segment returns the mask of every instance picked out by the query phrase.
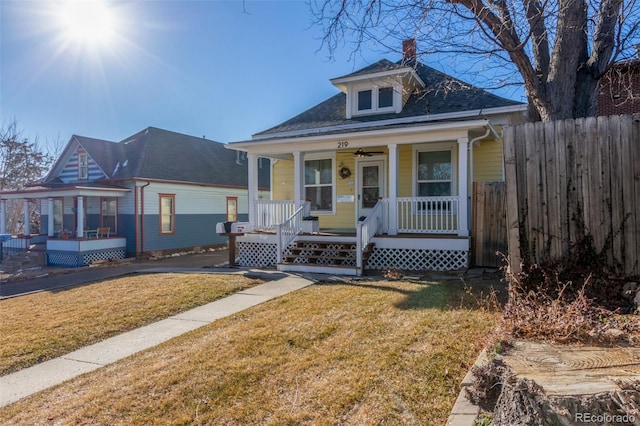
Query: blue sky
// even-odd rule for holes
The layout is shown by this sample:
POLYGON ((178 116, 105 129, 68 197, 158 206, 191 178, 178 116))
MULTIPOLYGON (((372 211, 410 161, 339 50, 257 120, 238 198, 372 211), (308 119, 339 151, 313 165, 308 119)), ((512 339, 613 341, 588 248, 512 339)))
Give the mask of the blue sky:
POLYGON ((399 53, 382 53, 375 45, 353 57, 348 47, 330 61, 326 50, 321 50, 321 28, 312 25, 308 4, 303 1, 113 1, 108 4, 117 35, 108 41, 91 44, 69 37, 56 9, 59 2, 35 0, 0 0, 0 118, 3 125, 15 118, 24 135, 32 139, 37 136, 42 146, 60 140, 63 145, 73 134, 117 141, 150 126, 226 142, 248 139, 252 134, 274 126, 336 93, 328 79, 346 74, 385 57, 391 60, 400 59, 399 53))

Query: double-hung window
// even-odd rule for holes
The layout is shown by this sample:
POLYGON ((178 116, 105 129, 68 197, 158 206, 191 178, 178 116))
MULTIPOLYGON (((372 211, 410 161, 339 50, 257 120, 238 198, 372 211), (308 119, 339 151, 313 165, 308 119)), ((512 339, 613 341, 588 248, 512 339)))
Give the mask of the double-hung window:
POLYGON ((117 234, 117 198, 113 197, 103 197, 101 200, 101 227, 110 227, 110 234, 117 234))
POLYGON ((159 204, 160 230, 160 234, 164 235, 171 234, 175 234, 175 194, 159 194, 159 204))
POLYGON ((88 154, 86 153, 79 153, 78 156, 78 178, 82 180, 87 179, 88 179, 88 154))
MULTIPOLYGON (((444 197, 453 195, 454 191, 454 167, 452 150, 440 150, 436 151, 417 151, 417 173, 416 192, 418 197, 444 197)), ((450 201, 432 200, 418 204, 418 211, 431 210, 450 210, 450 201)))
POLYGON ((333 159, 329 158, 311 159, 304 161, 304 182, 305 198, 311 202, 311 208, 312 212, 321 213, 333 213, 334 204, 333 159))
POLYGON ((238 198, 236 197, 228 197, 226 198, 227 210, 227 222, 234 222, 238 221, 238 198))

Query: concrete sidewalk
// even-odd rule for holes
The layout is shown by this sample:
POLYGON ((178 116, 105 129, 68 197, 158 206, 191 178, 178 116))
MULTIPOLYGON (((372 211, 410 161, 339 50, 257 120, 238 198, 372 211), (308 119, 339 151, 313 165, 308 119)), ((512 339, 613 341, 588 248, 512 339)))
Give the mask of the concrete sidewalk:
POLYGON ((261 275, 269 281, 264 284, 244 290, 226 298, 204 305, 146 326, 111 338, 60 357, 8 375, 0 377, 0 407, 10 404, 35 393, 85 373, 92 371, 136 353, 152 347, 175 337, 211 323, 216 320, 313 284, 313 279, 276 272, 245 270, 237 273, 261 275))

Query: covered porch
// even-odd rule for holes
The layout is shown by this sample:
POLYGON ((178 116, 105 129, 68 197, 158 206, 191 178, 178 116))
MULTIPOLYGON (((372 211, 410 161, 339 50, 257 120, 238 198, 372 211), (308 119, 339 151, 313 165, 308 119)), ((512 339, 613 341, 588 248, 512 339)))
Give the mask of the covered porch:
POLYGON ((381 270, 388 269, 421 270, 437 270, 442 271, 463 269, 468 266, 469 247, 468 226, 461 229, 459 225, 465 216, 460 209, 460 197, 400 197, 393 201, 388 198, 379 198, 368 215, 355 222, 355 228, 321 228, 316 216, 310 215, 311 203, 307 201, 297 204, 294 200, 255 201, 255 215, 248 229, 252 231, 239 238, 239 264, 259 266, 276 265, 279 270, 361 275, 365 269, 381 270))
POLYGON ((126 257, 126 238, 118 235, 118 201, 128 193, 129 189, 106 186, 98 187, 94 186, 62 185, 52 188, 32 188, 21 191, 3 192, 0 199, 0 233, 7 234, 7 200, 22 200, 24 213, 22 232, 3 243, 3 253, 8 254, 19 251, 45 251, 46 265, 71 267, 88 265, 94 261, 113 259, 122 259, 126 257), (32 229, 32 219, 29 206, 35 202, 41 219, 37 229, 32 229))
POLYGON ((320 254, 292 260, 288 252, 321 251, 322 242, 306 242, 335 239, 340 251, 347 252, 347 244, 352 243, 351 259, 338 261, 351 269, 336 269, 339 273, 361 275, 365 269, 448 270, 463 269, 469 266, 470 243, 471 191, 475 170, 480 169, 482 179, 500 180, 502 172, 502 141, 487 119, 472 119, 459 121, 406 123, 402 126, 371 130, 364 124, 362 130, 293 137, 289 134, 261 136, 250 141, 234 143, 234 148, 246 150, 249 164, 249 222, 255 233, 238 238, 241 265, 277 265, 278 269, 294 270, 291 262, 308 263, 320 254), (257 199, 256 162, 261 155, 272 159, 272 200, 264 201, 257 199), (481 162, 474 159, 476 149, 482 157, 481 162))

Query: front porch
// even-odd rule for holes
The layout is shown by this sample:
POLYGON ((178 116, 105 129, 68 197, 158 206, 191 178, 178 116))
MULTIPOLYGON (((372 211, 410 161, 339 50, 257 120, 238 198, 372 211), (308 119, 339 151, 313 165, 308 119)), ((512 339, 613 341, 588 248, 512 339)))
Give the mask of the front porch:
POLYGON ((14 255, 29 252, 44 252, 45 266, 77 267, 87 266, 96 261, 115 259, 124 259, 126 255, 126 238, 119 236, 98 236, 87 238, 72 238, 63 233, 58 237, 50 237, 44 234, 23 235, 5 238, 2 244, 2 259, 9 259, 14 255))
POLYGON ((126 237, 111 236, 106 237, 69 239, 49 238, 46 241, 46 261, 48 266, 57 266, 72 267, 87 266, 96 261, 115 259, 124 259, 126 256, 126 237))
POLYGON ((449 271, 468 267, 470 246, 466 212, 462 212, 459 197, 403 197, 392 200, 385 198, 379 199, 368 215, 355 223, 355 229, 320 229, 314 217, 310 216, 310 202, 304 202, 299 205, 294 201, 256 201, 253 210, 255 214, 250 220, 252 232, 238 238, 238 257, 235 262, 240 265, 261 267, 276 266, 278 270, 333 273, 347 275, 362 275, 365 269, 378 270, 392 269, 449 271))

